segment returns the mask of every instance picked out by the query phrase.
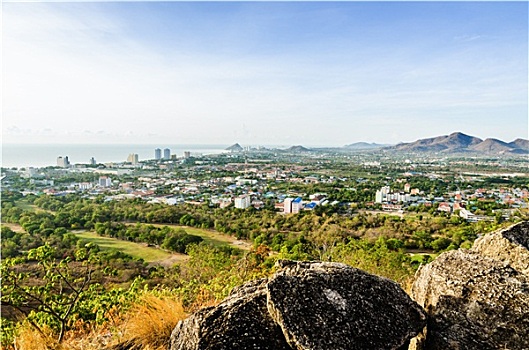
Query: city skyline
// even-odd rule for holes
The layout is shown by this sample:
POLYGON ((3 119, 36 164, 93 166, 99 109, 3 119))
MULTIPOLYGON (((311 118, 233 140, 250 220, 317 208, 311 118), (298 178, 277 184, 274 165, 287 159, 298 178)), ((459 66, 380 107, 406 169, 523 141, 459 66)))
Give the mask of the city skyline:
POLYGON ((7 3, 3 4, 3 89, 2 123, 3 143, 143 143, 222 144, 297 144, 324 146, 340 146, 361 141, 393 144, 460 131, 483 139, 491 137, 508 141, 528 137, 527 2, 471 2, 308 2, 239 2, 191 3, 187 2, 77 3, 7 3))

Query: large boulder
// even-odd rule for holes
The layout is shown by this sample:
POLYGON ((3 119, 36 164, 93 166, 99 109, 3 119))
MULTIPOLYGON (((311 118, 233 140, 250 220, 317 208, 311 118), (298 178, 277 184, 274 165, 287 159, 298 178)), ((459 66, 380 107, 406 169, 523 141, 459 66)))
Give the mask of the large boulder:
POLYGON ((256 280, 248 283, 234 290, 229 297, 215 307, 204 308, 195 313, 185 320, 179 322, 172 332, 170 350, 222 350, 243 349, 282 350, 291 349, 284 338, 281 329, 272 319, 267 311, 266 280, 256 280))
POLYGON ((477 241, 473 250, 460 250, 443 253, 431 263, 422 267, 418 272, 411 291, 412 298, 425 308, 428 314, 428 321, 425 333, 413 340, 411 349, 439 350, 462 349, 507 349, 516 350, 529 349, 529 276, 510 265, 525 266, 519 257, 527 253, 517 249, 514 254, 488 246, 496 241, 500 246, 512 250, 523 245, 505 237, 519 237, 518 242, 524 242, 520 236, 524 234, 522 228, 528 225, 524 224, 513 226, 514 232, 506 230, 491 234, 491 239, 486 236, 477 241))
POLYGON ((476 240, 472 248, 472 250, 483 256, 502 261, 522 273, 529 275, 529 222, 525 221, 512 226, 506 229, 492 233, 484 235, 476 240))
POLYGON ((426 319, 423 310, 394 282, 339 263, 316 263, 299 262, 286 264, 268 283, 268 309, 276 322, 280 325, 287 340, 293 349, 345 349, 397 349, 403 346, 423 328, 426 319))
POLYGON ((234 290, 231 295, 217 306, 201 310, 177 325, 171 336, 171 350, 220 349, 323 349, 327 350, 338 349, 405 349, 408 343, 426 324, 425 312, 394 282, 342 264, 334 263, 281 261, 279 271, 269 279, 250 282, 234 290))

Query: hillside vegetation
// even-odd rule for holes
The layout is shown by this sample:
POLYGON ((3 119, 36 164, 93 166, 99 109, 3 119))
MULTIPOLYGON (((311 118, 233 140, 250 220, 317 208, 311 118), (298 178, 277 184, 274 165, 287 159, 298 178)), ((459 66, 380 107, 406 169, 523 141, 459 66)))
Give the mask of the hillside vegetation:
POLYGON ((127 344, 150 349, 165 348, 163 341, 179 319, 205 305, 212 305, 225 298, 234 287, 246 281, 272 274, 277 259, 338 261, 393 279, 405 287, 420 264, 428 262, 440 251, 469 246, 478 235, 504 226, 509 223, 491 222, 467 223, 456 217, 425 213, 413 213, 404 217, 364 214, 346 216, 329 213, 323 209, 292 215, 281 215, 266 209, 260 211, 188 205, 170 206, 133 200, 104 202, 101 198, 90 199, 73 196, 56 197, 43 195, 24 197, 25 207, 16 205, 23 197, 17 192, 5 193, 2 198, 2 218, 4 222, 20 225, 20 231, 2 225, 2 347, 15 349, 97 349, 114 344, 127 344), (185 254, 185 258, 170 267, 152 264, 170 254, 185 254), (239 249, 235 239, 251 241, 251 249, 239 249), (141 255, 148 249, 154 250, 161 256, 141 255), (410 249, 423 254, 409 254, 410 249), (126 246, 135 247, 127 253, 126 246))

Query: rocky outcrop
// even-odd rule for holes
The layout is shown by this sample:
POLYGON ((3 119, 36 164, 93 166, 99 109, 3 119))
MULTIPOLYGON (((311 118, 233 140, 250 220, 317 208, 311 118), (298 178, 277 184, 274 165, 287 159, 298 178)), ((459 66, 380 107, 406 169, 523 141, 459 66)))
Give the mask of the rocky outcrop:
POLYGON ((513 226, 508 229, 487 235, 477 240, 472 250, 460 250, 443 253, 431 263, 421 268, 418 272, 411 292, 412 298, 425 308, 428 314, 428 321, 425 333, 413 340, 410 349, 442 350, 461 349, 509 349, 513 350, 529 349, 529 277, 526 273, 527 241, 529 233, 527 222, 513 226))
POLYGON ((268 309, 276 322, 280 325, 289 344, 295 349, 398 349, 416 334, 425 323, 425 314, 404 292, 397 283, 338 263, 307 263, 299 262, 285 266, 268 283, 268 309))
POLYGON ((172 333, 170 350, 210 349, 223 350, 240 349, 285 350, 290 348, 282 335, 281 328, 276 324, 267 311, 267 298, 265 286, 267 280, 259 280, 250 282, 234 290, 228 298, 215 307, 209 307, 200 310, 185 320, 178 323, 172 333))
POLYGON ((408 341, 424 327, 426 320, 425 312, 394 282, 339 263, 279 261, 279 272, 270 278, 248 283, 234 290, 230 296, 217 306, 201 310, 177 325, 171 337, 171 350, 220 349, 326 349, 407 349, 408 341))
POLYGON ((480 255, 504 262, 520 272, 529 275, 529 222, 522 222, 509 228, 489 234, 483 236, 477 239, 473 245, 472 250, 480 255))

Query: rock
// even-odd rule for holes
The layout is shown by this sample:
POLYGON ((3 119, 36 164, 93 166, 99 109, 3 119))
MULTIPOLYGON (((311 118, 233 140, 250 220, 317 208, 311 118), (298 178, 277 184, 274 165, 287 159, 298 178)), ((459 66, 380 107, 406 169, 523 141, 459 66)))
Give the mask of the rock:
POLYGON ((295 349, 326 349, 398 349, 404 345, 424 327, 426 320, 423 310, 407 296, 397 283, 339 263, 323 263, 300 262, 286 266, 268 281, 268 309, 273 318, 282 328, 288 342, 295 349))
POLYGON ((507 229, 484 235, 476 240, 472 248, 472 250, 483 256, 502 261, 522 273, 529 275, 529 222, 525 221, 512 226, 507 229))
POLYGON ((514 350, 529 349, 529 278, 503 262, 479 255, 476 251, 458 250, 443 253, 431 263, 423 267, 419 270, 411 292, 412 298, 425 308, 428 313, 426 333, 412 342, 410 349, 442 350, 459 349, 509 349, 514 350))
POLYGON ((247 283, 236 289, 218 306, 202 309, 177 325, 171 336, 171 350, 220 349, 329 349, 404 349, 410 339, 424 327, 426 320, 425 312, 406 295, 395 282, 363 272, 343 264, 333 263, 279 261, 280 270, 270 278, 247 283))
POLYGON ((266 304, 267 300, 265 285, 267 280, 257 280, 244 285, 233 291, 227 299, 215 307, 210 307, 200 310, 185 320, 178 323, 172 333, 170 350, 220 350, 243 349, 279 350, 290 349, 283 336, 280 328, 272 319, 268 313, 266 304))

